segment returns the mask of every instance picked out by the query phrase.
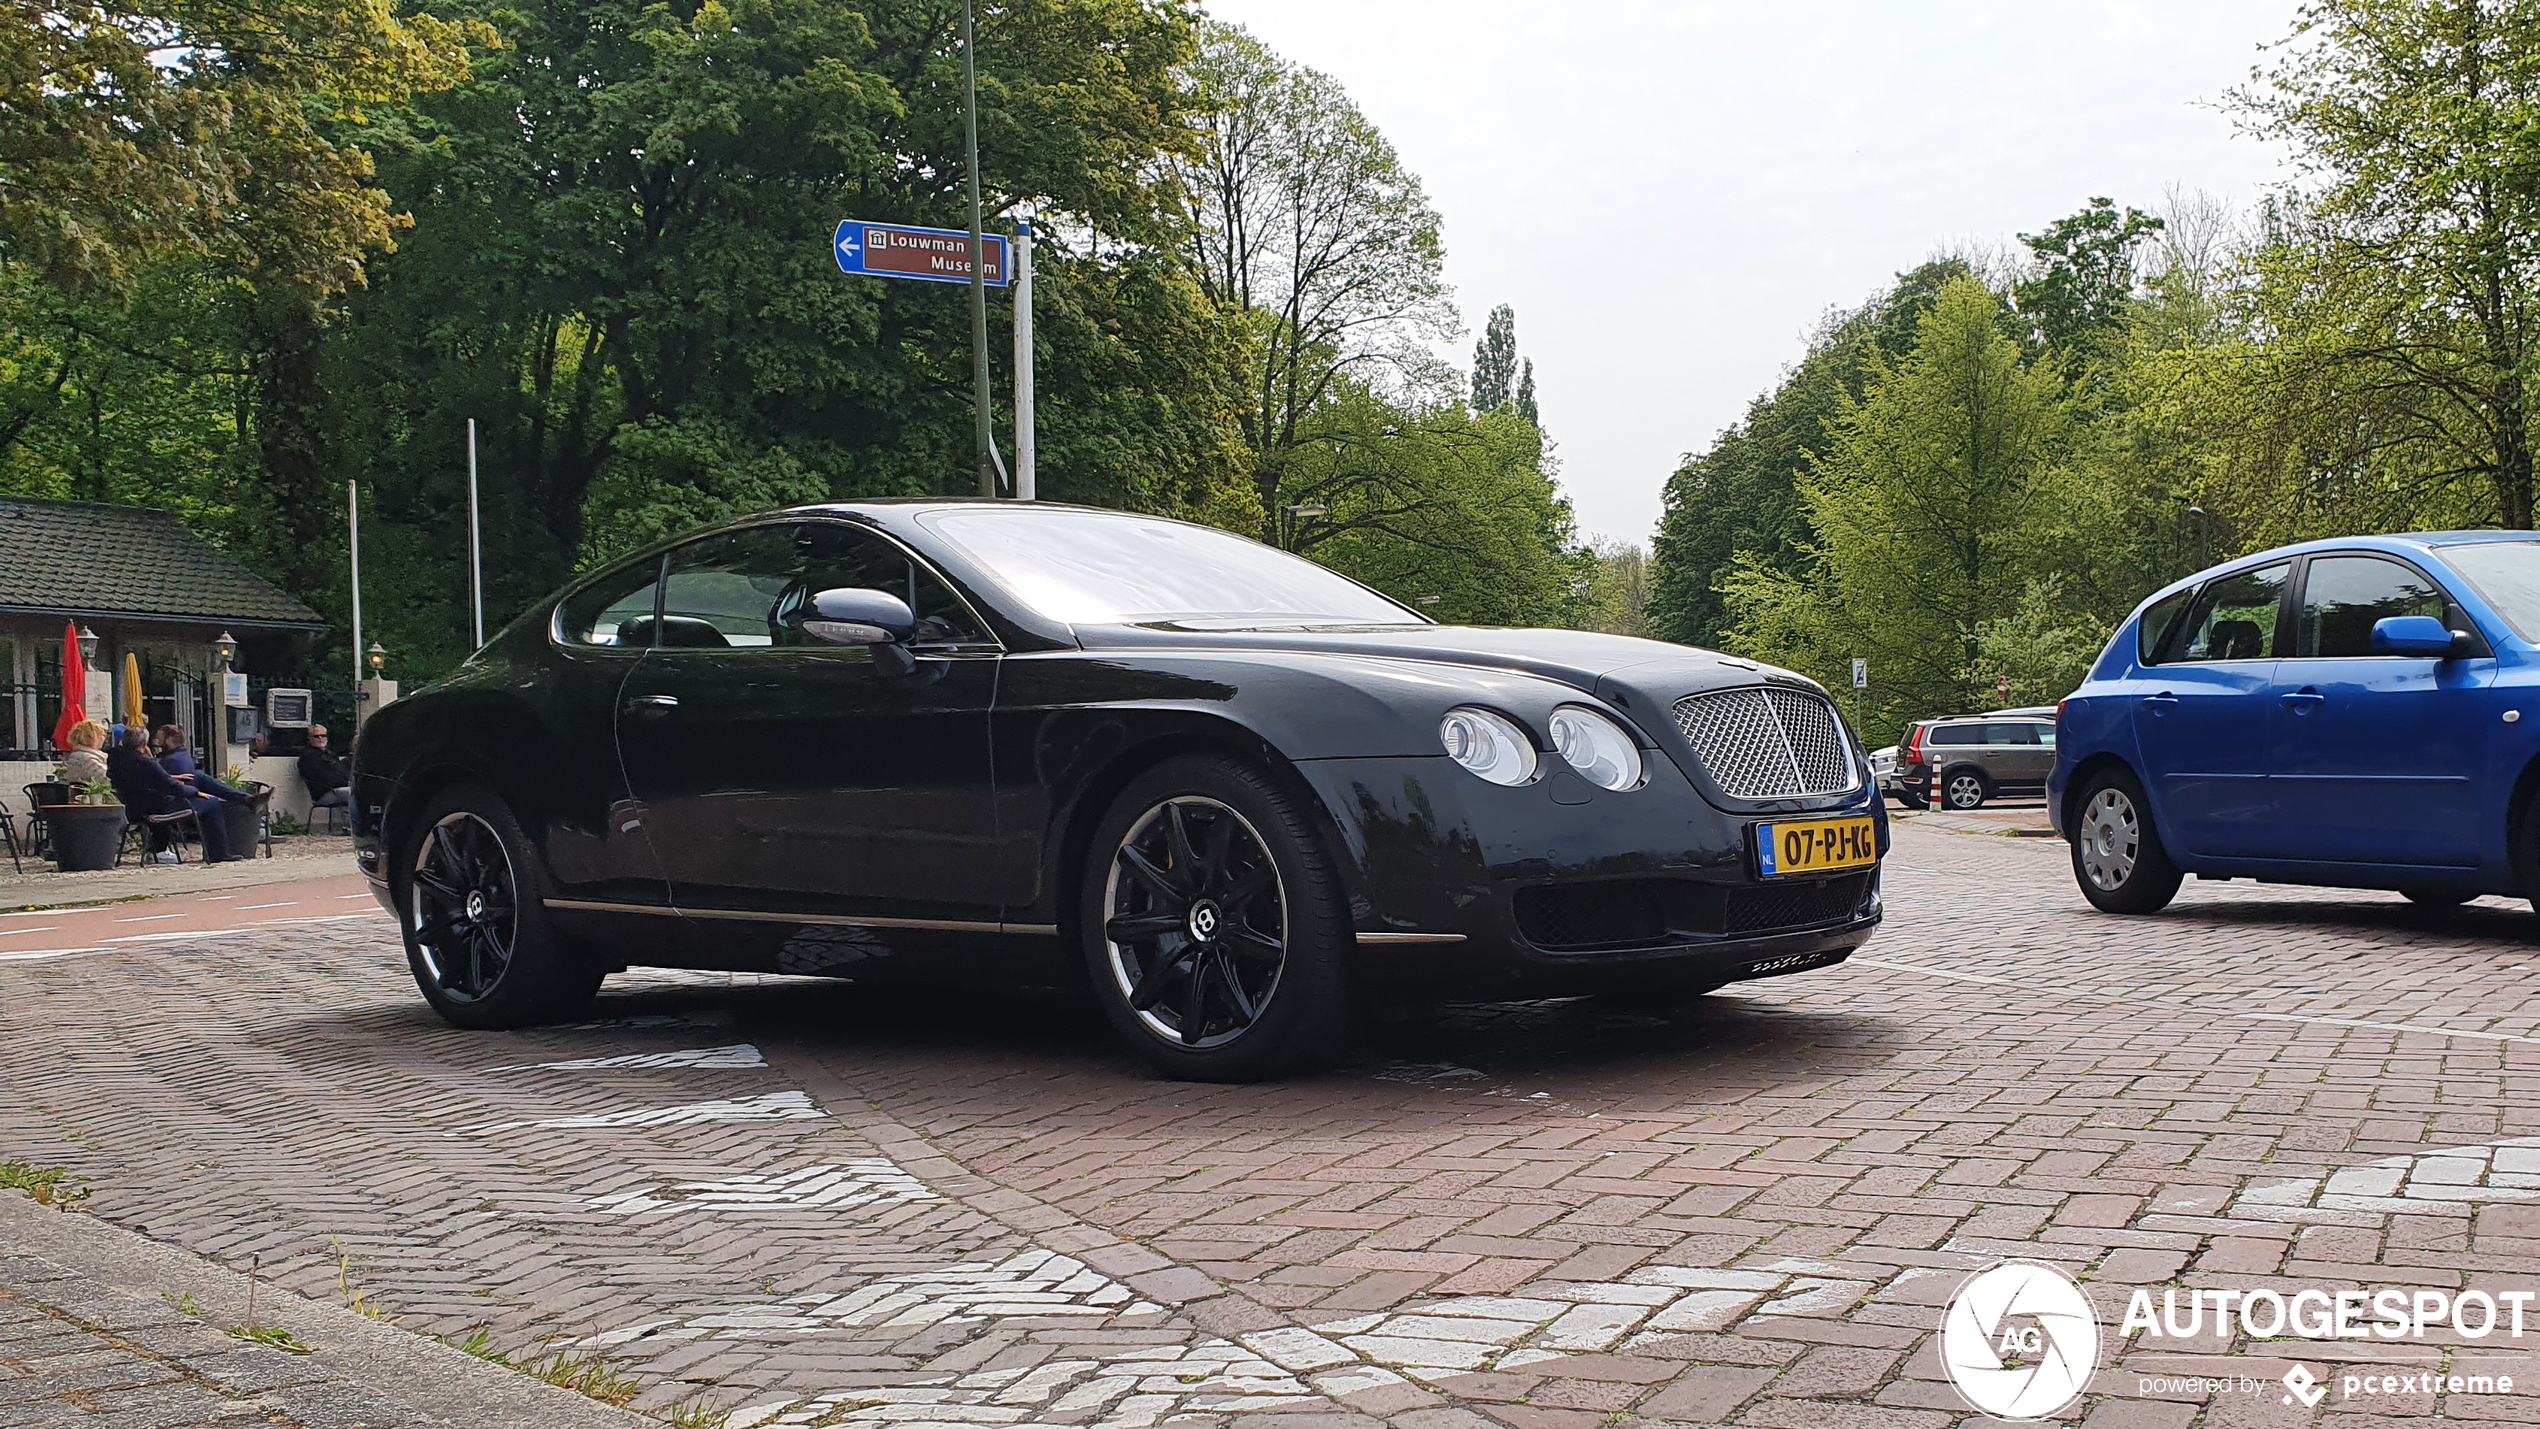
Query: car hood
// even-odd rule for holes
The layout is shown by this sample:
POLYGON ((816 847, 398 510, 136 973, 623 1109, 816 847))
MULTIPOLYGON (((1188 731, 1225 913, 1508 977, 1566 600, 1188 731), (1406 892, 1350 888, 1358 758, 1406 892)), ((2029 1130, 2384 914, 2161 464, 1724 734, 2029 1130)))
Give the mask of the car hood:
POLYGON ((1684 695, 1713 689, 1772 682, 1818 687, 1792 672, 1700 648, 1635 637, 1559 629, 1466 627, 1446 625, 1223 630, 1170 624, 1075 627, 1086 650, 1162 648, 1305 653, 1388 658, 1528 674, 1560 682, 1619 704, 1661 706, 1684 695))

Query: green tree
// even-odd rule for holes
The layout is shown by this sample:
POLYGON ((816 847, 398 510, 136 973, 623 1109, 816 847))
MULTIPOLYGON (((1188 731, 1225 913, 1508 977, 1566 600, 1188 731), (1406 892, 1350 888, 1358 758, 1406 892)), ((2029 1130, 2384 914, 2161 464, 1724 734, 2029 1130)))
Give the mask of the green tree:
POLYGON ((1511 402, 1518 366, 1513 306, 1502 304, 1491 311, 1482 338, 1476 344, 1471 382, 1473 410, 1482 413, 1492 412, 1511 402))
POLYGON ((1649 561, 1641 545, 1607 539, 1590 542, 1589 553, 1593 562, 1582 597, 1579 625, 1590 630, 1645 638, 1651 634, 1648 606, 1651 591, 1649 561))
POLYGON ((1826 448, 1844 401, 1860 396, 1874 356, 1900 357, 1911 343, 1916 326, 1944 284, 1969 272, 1963 261, 1938 260, 1901 276, 1889 292, 1824 324, 1805 356, 1773 392, 1756 400, 1740 423, 1721 434, 1708 451, 1687 457, 1665 484, 1662 520, 1653 545, 1649 621, 1657 637, 1702 646, 1722 645, 1732 622, 1718 586, 1745 559, 1794 575, 1805 569, 1807 527, 1799 485, 1813 454, 1826 448))
POLYGON ((1871 728, 1883 731, 1902 718, 1981 703, 1976 685, 1985 624, 2019 610, 2033 583, 2052 573, 2071 545, 2089 538, 2066 524, 2064 458, 2072 422, 2064 382, 2051 367, 2023 367, 2019 347, 2001 331, 2002 299, 1963 275, 1948 281, 1917 326, 1910 349, 1900 362, 1870 355, 1866 395, 1839 399, 1829 447, 1802 479, 1811 563, 1803 578, 1748 556, 1723 584, 1733 618, 1732 647, 1833 681, 1860 655, 1881 671, 1871 728))
POLYGON ((2293 39, 2263 87, 2234 96, 2256 128, 2292 146, 2311 182, 2279 205, 2255 270, 2245 331, 2257 362, 2240 386, 2244 409, 2271 439, 2242 449, 2234 474, 2254 508, 2362 512, 2395 501, 2441 507, 2456 488, 2474 491, 2481 520, 2527 529, 2534 516, 2531 370, 2540 354, 2532 263, 2540 251, 2540 192, 2532 161, 2540 146, 2540 5, 2527 0, 2316 0, 2302 8, 2293 39))
POLYGON ((1237 27, 1207 21, 1188 80, 1191 100, 1204 109, 1198 152, 1178 166, 1194 219, 1186 244, 1189 262, 1211 304, 1242 331, 1238 420, 1266 540, 1283 540, 1283 509, 1301 503, 1288 470, 1311 440, 1316 414, 1348 384, 1437 386, 1423 343, 1455 329, 1444 280, 1439 221, 1418 180, 1336 81, 1290 64, 1237 27))
POLYGON ((2042 233, 2019 235, 2035 259, 2035 268, 2013 286, 2014 303, 2045 347, 2084 359, 2105 357, 2129 315, 2138 287, 2137 254, 2163 228, 2163 220, 2129 206, 2120 213, 2109 198, 2093 197, 2082 211, 2053 222, 2042 233))

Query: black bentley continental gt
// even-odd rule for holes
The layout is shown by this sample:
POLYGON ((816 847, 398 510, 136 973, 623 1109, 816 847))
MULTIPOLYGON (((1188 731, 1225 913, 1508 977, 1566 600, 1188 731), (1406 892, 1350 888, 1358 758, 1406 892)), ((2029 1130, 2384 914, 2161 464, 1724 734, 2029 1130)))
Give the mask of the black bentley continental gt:
POLYGON ((1820 688, 1791 673, 1673 644, 1567 630, 1450 628, 1317 565, 1220 530, 1147 516, 1033 503, 873 501, 802 508, 736 521, 613 564, 531 610, 440 684, 378 711, 360 735, 353 798, 361 866, 400 925, 421 992, 453 1024, 492 1029, 575 1015, 609 972, 646 964, 880 979, 1087 981, 1121 1034, 1174 1076, 1265 1077, 1335 1051, 1356 996, 1493 999, 1601 991, 1660 1001, 1842 961, 1878 924, 1886 823, 1866 756, 1820 688))

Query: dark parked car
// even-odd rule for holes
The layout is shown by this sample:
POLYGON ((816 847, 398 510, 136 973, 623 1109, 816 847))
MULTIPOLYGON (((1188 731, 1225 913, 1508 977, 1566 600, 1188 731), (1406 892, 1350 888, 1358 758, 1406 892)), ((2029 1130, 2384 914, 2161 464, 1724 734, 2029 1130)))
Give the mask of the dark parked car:
POLYGON ((2055 711, 2047 707, 2032 707, 1922 721, 1911 726, 1897 756, 1896 793, 1901 803, 1920 810, 1937 801, 1952 810, 1973 810, 2001 793, 2035 793, 2043 790, 2056 760, 2055 711))
POLYGON ((2540 540, 2524 530, 2339 538, 2267 551, 2227 563, 2155 593, 2120 628, 2082 687, 2065 701, 2050 805, 2083 895, 2103 910, 2140 914, 2166 906, 2186 875, 2393 890, 2425 905, 2451 905, 2481 894, 2540 895, 2540 634, 2540 540))
POLYGON ((1012 502, 872 502, 779 512, 688 537, 601 570, 520 618, 446 681, 378 712, 358 742, 355 809, 362 867, 400 924, 422 993, 452 1023, 495 1028, 573 1014, 612 969, 664 965, 946 982, 1087 980, 1121 1033, 1175 1075, 1264 1076, 1332 1050, 1361 989, 1471 998, 1607 990, 1660 999, 1841 961, 1875 929, 1885 825, 1861 750, 1821 690, 1798 676, 1686 647, 1583 632, 1447 628, 1322 567, 1212 528, 1128 514, 1012 502))

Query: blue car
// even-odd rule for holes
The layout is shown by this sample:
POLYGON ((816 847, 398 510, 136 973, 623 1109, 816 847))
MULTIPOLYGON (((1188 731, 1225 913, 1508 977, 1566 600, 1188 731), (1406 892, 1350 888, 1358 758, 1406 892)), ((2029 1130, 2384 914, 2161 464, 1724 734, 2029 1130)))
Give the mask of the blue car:
POLYGON ((2058 710, 2058 759, 2047 788, 2054 828, 2069 841, 2079 890, 2102 911, 2147 914, 2168 905, 2185 876, 2395 890, 2424 905, 2451 905, 2482 894, 2540 894, 2540 536, 2524 530, 2340 538, 2295 545, 2236 559, 2159 591, 2129 616, 2082 686, 2058 710))

